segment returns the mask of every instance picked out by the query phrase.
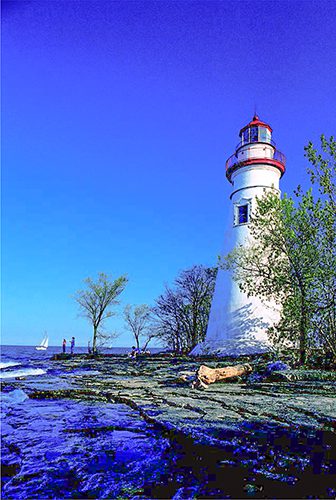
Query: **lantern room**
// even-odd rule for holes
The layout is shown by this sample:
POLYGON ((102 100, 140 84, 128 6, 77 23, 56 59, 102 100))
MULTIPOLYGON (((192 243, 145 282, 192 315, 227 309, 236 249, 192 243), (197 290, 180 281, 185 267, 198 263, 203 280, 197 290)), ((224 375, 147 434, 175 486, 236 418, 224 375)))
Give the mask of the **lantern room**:
POLYGON ((252 120, 240 130, 239 135, 241 140, 236 147, 236 152, 226 161, 226 175, 230 183, 233 184, 233 180, 238 170, 248 166, 257 169, 263 168, 264 166, 275 167, 280 173, 280 177, 284 174, 286 161, 284 156, 281 152, 277 150, 274 142, 272 138, 272 128, 266 123, 260 120, 258 116, 254 115, 252 120))
POLYGON ((239 136, 241 137, 241 145, 259 142, 264 143, 271 143, 272 129, 269 125, 261 121, 257 115, 254 115, 253 120, 240 130, 239 136))

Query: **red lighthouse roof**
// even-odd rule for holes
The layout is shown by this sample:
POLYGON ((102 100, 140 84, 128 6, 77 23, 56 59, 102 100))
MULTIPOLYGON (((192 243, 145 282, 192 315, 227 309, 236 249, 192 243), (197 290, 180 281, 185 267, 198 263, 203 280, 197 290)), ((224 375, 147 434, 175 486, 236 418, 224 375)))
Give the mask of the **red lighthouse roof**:
POLYGON ((250 122, 240 130, 239 135, 240 137, 244 131, 248 128, 254 126, 261 126, 266 127, 272 134, 272 128, 266 123, 260 120, 257 114, 255 114, 250 122))

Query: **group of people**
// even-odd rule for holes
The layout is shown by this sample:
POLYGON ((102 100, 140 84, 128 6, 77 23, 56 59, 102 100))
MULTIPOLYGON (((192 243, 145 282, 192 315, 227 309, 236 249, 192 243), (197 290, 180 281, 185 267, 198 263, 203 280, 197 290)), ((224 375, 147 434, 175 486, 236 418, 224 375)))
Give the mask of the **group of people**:
MULTIPOLYGON (((70 350, 71 354, 74 354, 75 341, 75 337, 72 337, 72 338, 70 342, 70 350)), ((66 353, 66 347, 67 343, 66 339, 63 339, 62 347, 63 349, 63 353, 66 353)))
MULTIPOLYGON (((137 358, 138 355, 149 355, 151 354, 149 350, 144 349, 140 350, 141 349, 134 347, 136 346, 132 346, 132 350, 131 351, 128 355, 133 358, 137 358)), ((70 354, 74 354, 75 341, 75 337, 72 337, 71 341, 69 341, 70 343, 70 354)), ((64 337, 62 344, 63 353, 66 353, 67 340, 64 337)), ((92 349, 89 340, 88 345, 88 353, 90 354, 92 353, 92 349)))
POLYGON ((136 346, 132 346, 132 350, 131 351, 128 355, 128 356, 133 358, 137 358, 137 356, 141 354, 142 355, 149 355, 151 354, 149 350, 144 350, 146 349, 139 350, 141 349, 134 347, 136 346))

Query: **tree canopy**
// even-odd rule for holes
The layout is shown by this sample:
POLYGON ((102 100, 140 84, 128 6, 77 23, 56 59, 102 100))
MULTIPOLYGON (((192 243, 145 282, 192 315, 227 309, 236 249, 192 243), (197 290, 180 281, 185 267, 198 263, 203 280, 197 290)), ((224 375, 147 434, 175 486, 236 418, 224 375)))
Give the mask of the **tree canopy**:
POLYGON ((127 305, 124 310, 124 319, 126 323, 127 328, 131 331, 134 337, 137 349, 140 350, 140 341, 144 342, 142 349, 145 351, 150 341, 155 335, 151 323, 152 319, 151 314, 151 308, 145 304, 140 305, 136 306, 127 305))
POLYGON ((191 350, 200 342, 204 340, 206 332, 217 271, 217 268, 209 268, 199 265, 195 265, 189 269, 182 271, 174 281, 173 287, 166 286, 164 293, 159 296, 153 309, 156 319, 156 324, 157 334, 164 342, 168 347, 175 351, 182 352, 187 352, 191 350))
POLYGON ((89 320, 93 327, 93 339, 92 344, 93 352, 97 353, 97 341, 100 331, 105 338, 107 336, 102 331, 105 320, 112 316, 114 314, 111 308, 119 303, 118 302, 117 298, 123 291, 128 281, 127 276, 121 276, 114 280, 111 277, 104 273, 99 273, 97 278, 95 281, 89 277, 84 281, 87 289, 78 291, 75 296, 75 299, 79 305, 81 312, 81 314, 89 320))

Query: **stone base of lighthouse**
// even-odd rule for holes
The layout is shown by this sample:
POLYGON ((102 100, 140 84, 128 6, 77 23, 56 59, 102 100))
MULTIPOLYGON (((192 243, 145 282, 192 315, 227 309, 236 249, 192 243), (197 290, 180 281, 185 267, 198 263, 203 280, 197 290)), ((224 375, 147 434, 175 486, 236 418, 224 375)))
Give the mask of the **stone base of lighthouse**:
POLYGON ((278 309, 273 305, 264 303, 256 297, 249 297, 239 289, 237 283, 233 281, 230 271, 220 270, 218 272, 205 341, 197 345, 190 354, 197 355, 236 356, 263 353, 272 349, 272 345, 268 337, 267 330, 279 321, 280 314, 278 309))

